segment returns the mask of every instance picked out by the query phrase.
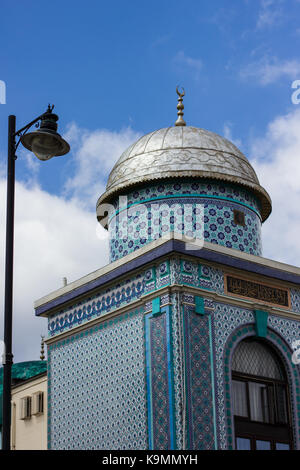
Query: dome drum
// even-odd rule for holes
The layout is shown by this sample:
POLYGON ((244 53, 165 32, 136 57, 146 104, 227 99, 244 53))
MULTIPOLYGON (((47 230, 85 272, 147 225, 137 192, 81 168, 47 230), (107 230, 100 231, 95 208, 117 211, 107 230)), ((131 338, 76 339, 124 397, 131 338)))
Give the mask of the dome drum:
POLYGON ((124 206, 124 196, 120 206, 117 198, 113 201, 115 209, 110 215, 108 222, 110 241, 110 260, 114 261, 134 251, 159 238, 166 236, 171 232, 184 235, 190 239, 200 239, 256 255, 261 255, 261 219, 259 211, 259 201, 245 189, 229 183, 216 183, 212 181, 199 179, 191 181, 187 179, 173 182, 167 180, 139 187, 129 192, 124 206))

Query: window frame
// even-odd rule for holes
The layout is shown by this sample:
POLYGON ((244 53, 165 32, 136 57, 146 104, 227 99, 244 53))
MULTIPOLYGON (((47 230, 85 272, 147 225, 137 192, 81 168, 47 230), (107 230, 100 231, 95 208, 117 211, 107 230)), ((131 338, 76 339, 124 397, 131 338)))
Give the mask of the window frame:
MULTIPOLYGON (((288 444, 293 450, 293 443, 292 418, 289 388, 285 369, 280 359, 271 347, 260 341, 276 361, 282 373, 282 380, 273 378, 249 374, 243 372, 231 371, 231 387, 233 381, 246 382, 246 393, 247 417, 239 416, 234 414, 233 394, 232 393, 233 414, 235 429, 235 445, 237 449, 237 438, 241 438, 250 439, 251 446, 251 450, 256 450, 255 442, 259 440, 271 442, 271 450, 275 450, 278 443, 283 444, 288 444), (250 382, 259 383, 267 386, 268 400, 268 404, 269 422, 257 421, 251 419, 251 414, 249 384, 250 382), (279 409, 277 387, 283 387, 285 398, 284 405, 286 417, 286 422, 281 422, 279 418, 280 414, 279 409)), ((249 339, 243 341, 253 341, 249 339)), ((256 337, 254 341, 258 342, 256 337)))
POLYGON ((27 420, 31 419, 32 415, 32 397, 30 396, 25 396, 20 399, 21 404, 20 413, 20 419, 23 420, 27 420))
POLYGON ((290 422, 291 417, 289 411, 289 405, 287 385, 285 381, 281 381, 276 379, 272 379, 264 377, 249 375, 232 371, 232 381, 242 382, 246 383, 246 390, 247 412, 247 417, 235 415, 242 419, 245 419, 254 422, 263 422, 274 425, 285 425, 290 422), (262 384, 267 386, 268 394, 268 406, 269 416, 270 421, 256 421, 251 419, 250 397, 249 388, 249 382, 257 383, 262 384), (276 395, 276 386, 283 386, 285 391, 285 399, 286 419, 287 423, 280 421, 278 417, 279 416, 278 401, 276 395), (270 408, 273 404, 273 410, 270 408), (270 390, 273 392, 270 395, 270 390), (271 421, 271 415, 273 418, 271 421), (275 410, 275 413, 272 411, 275 410))
POLYGON ((33 394, 33 401, 32 414, 35 415, 39 415, 44 413, 44 392, 42 391, 38 391, 33 394))

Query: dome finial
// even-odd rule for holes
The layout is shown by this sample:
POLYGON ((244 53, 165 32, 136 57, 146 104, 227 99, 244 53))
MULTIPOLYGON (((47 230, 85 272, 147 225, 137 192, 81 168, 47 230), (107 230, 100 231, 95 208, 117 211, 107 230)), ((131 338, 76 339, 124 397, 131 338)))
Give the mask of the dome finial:
POLYGON ((41 346, 40 359, 43 360, 45 359, 44 348, 44 337, 45 336, 41 335, 41 346))
POLYGON ((182 89, 183 92, 180 93, 177 85, 176 90, 176 91, 179 97, 177 106, 178 112, 177 111, 178 118, 175 123, 175 126, 186 126, 186 122, 184 121, 182 116, 183 116, 184 113, 183 112, 184 107, 183 102, 183 96, 185 96, 185 92, 183 88, 182 89))

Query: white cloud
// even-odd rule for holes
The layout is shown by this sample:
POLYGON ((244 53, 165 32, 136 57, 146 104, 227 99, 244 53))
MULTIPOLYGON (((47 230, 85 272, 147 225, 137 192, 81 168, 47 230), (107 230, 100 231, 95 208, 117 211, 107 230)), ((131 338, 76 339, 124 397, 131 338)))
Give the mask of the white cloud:
POLYGON ((240 149, 242 148, 242 141, 239 139, 235 139, 232 134, 232 127, 233 127, 232 123, 228 121, 228 122, 225 123, 223 127, 223 136, 235 145, 240 149))
POLYGON ((240 73, 240 77, 244 80, 255 80, 262 85, 267 85, 276 82, 284 77, 288 78, 292 80, 296 79, 300 77, 300 60, 296 59, 284 60, 280 61, 277 57, 272 57, 266 56, 261 59, 257 61, 251 63, 241 69, 240 73))
POLYGON ((70 170, 72 174, 65 184, 65 195, 74 199, 84 207, 94 211, 98 197, 104 192, 109 173, 118 159, 126 148, 139 138, 140 134, 134 131, 130 128, 123 129, 119 132, 111 131, 104 129, 90 131, 79 128, 74 122, 69 128, 64 137, 70 142, 73 152, 72 163, 70 163, 70 170))
MULTIPOLYGON (((35 318, 33 304, 35 300, 62 286, 62 278, 66 277, 71 282, 103 266, 108 263, 108 241, 104 230, 97 221, 95 208, 97 199, 104 189, 108 174, 117 159, 122 153, 140 135, 129 128, 118 132, 103 130, 90 131, 81 129, 73 123, 65 136, 72 145, 73 157, 69 167, 72 174, 67 182, 64 194, 60 197, 48 193, 38 186, 38 169, 34 160, 27 158, 27 167, 31 174, 26 183, 16 182, 14 282, 14 314, 13 329, 14 333, 13 350, 15 362, 35 359, 39 359, 40 343, 40 335, 47 332, 47 320, 43 318, 35 318)), ((0 206, 0 222, 3 229, 0 233, 0 283, 4 299, 5 231, 5 203, 0 206)), ((6 201, 6 180, 0 165, 0 196, 2 201, 6 201)), ((3 339, 3 320, 0 326, 0 338, 3 339)))
POLYGON ((282 20, 283 12, 281 6, 283 0, 261 0, 260 5, 257 22, 257 29, 263 29, 267 27, 271 27, 273 26, 282 20))
POLYGON ((296 107, 293 111, 283 116, 279 116, 270 123, 264 137, 253 141, 251 148, 252 163, 262 185, 269 193, 272 199, 273 210, 269 218, 263 225, 263 255, 270 258, 300 267, 300 245, 299 241, 300 225, 300 132, 300 109, 296 107))
MULTIPOLYGON (((34 317, 33 304, 35 300, 62 286, 62 278, 67 277, 70 282, 108 263, 108 250, 107 241, 100 240, 97 236, 98 225, 95 214, 82 209, 74 203, 49 194, 38 187, 27 187, 17 182, 16 187, 15 235, 14 270, 14 311, 13 318, 14 344, 13 349, 16 362, 39 358, 40 340, 40 334, 47 332, 47 320, 34 317)), ((4 297, 4 281, 5 233, 2 229, 0 243, 1 287, 4 297)), ((0 189, 1 201, 5 200, 6 188, 6 180, 0 179, 0 189)), ((5 227, 5 207, 1 205, 0 221, 2 227, 5 227)))

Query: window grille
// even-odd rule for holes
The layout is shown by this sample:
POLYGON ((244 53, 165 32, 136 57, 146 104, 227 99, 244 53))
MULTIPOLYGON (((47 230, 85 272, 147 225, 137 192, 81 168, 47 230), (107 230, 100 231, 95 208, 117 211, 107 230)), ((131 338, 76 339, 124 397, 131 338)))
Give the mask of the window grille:
POLYGON ((284 380, 284 375, 282 369, 273 355, 266 346, 256 341, 241 341, 237 347, 234 353, 232 364, 232 371, 240 373, 273 379, 284 380))

